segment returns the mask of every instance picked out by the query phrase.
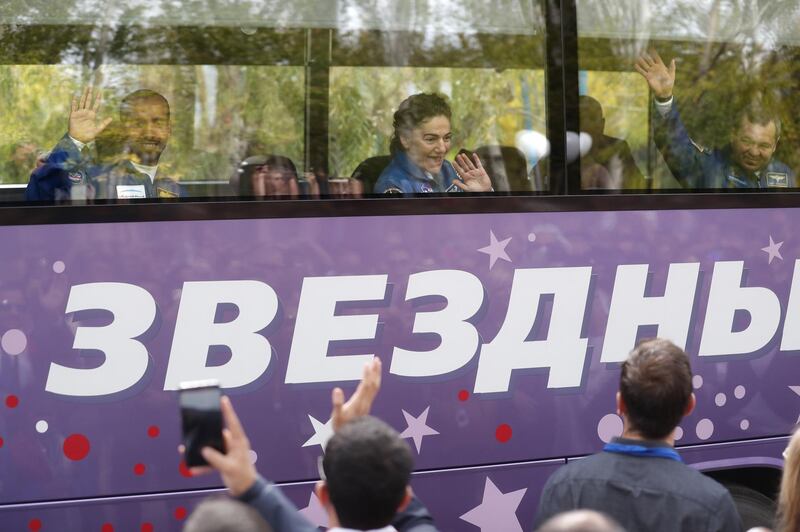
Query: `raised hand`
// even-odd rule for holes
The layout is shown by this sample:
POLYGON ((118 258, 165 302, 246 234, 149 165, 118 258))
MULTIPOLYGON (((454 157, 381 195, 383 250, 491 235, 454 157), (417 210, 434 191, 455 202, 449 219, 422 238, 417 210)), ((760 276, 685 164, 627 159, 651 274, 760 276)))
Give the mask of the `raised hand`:
POLYGON ((456 157, 453 164, 461 179, 453 181, 453 184, 465 192, 486 192, 491 191, 492 186, 491 181, 480 160, 477 154, 473 154, 471 160, 465 153, 459 153, 456 157))
POLYGON ((74 139, 86 144, 92 142, 111 122, 113 118, 109 117, 101 121, 98 113, 102 100, 102 93, 98 90, 95 97, 93 87, 89 86, 84 89, 81 97, 73 96, 69 118, 69 128, 68 133, 74 139))
POLYGON ((673 58, 668 68, 655 50, 651 50, 650 53, 644 52, 636 61, 635 68, 645 79, 656 97, 663 100, 667 100, 672 96, 676 75, 676 64, 673 58))
POLYGON ((365 364, 362 379, 354 393, 348 401, 344 403, 344 393, 341 388, 334 388, 332 392, 332 411, 331 415, 334 431, 338 430, 347 423, 359 417, 369 414, 373 402, 380 388, 382 363, 378 357, 374 357, 369 363, 365 364))

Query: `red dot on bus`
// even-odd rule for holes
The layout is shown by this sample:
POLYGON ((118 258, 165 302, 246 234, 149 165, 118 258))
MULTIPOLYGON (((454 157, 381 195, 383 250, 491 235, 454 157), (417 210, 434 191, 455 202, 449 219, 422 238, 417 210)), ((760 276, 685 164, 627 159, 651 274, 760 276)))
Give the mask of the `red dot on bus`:
POLYGON ((0 437, 0 448, 2 448, 4 443, 4 441, 2 437, 0 437))
POLYGON ((104 523, 101 528, 101 532, 114 532, 114 528, 112 524, 108 523, 104 523))
POLYGON ((190 478, 193 476, 191 472, 184 461, 182 459, 179 465, 179 468, 180 474, 185 477, 190 478))
POLYGON ((499 442, 504 443, 510 440, 512 436, 512 429, 510 425, 504 423, 498 426, 495 433, 496 438, 499 442))
POLYGON ((175 510, 174 515, 177 520, 181 520, 185 519, 187 515, 187 509, 183 507, 179 507, 175 510))
POLYGON ((5 403, 8 408, 15 408, 19 405, 19 400, 17 396, 13 395, 8 395, 5 400, 5 403))
POLYGON ((461 401, 467 401, 469 397, 469 393, 467 390, 463 389, 459 391, 458 395, 458 399, 461 401))
POLYGON ((141 532, 152 532, 154 531, 154 527, 151 523, 147 522, 142 524, 141 528, 141 532))
POLYGON ((42 522, 38 519, 31 519, 29 522, 28 527, 31 531, 35 532, 40 530, 42 526, 42 522))
POLYGON ((71 460, 76 461, 84 459, 88 454, 90 450, 90 443, 86 436, 79 434, 70 434, 65 440, 63 446, 63 451, 66 457, 71 460))
POLYGON ((137 475, 142 475, 145 473, 146 467, 145 465, 141 463, 137 463, 134 467, 134 473, 137 475))
POLYGON ((160 430, 158 426, 153 425, 153 426, 148 427, 147 432, 147 433, 150 438, 155 438, 159 436, 160 432, 160 430))

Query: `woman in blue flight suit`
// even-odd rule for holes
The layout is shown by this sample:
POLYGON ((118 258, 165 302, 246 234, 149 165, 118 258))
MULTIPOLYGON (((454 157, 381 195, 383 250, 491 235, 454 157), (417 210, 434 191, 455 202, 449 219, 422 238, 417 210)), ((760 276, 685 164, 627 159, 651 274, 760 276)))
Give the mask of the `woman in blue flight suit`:
POLYGON ((444 159, 451 146, 452 135, 450 122, 451 110, 445 99, 436 94, 419 93, 411 96, 402 102, 394 115, 394 133, 390 144, 392 160, 381 174, 375 186, 374 193, 393 193, 398 194, 465 191, 470 192, 491 192, 491 182, 477 155, 468 156, 460 152, 452 164, 444 159))

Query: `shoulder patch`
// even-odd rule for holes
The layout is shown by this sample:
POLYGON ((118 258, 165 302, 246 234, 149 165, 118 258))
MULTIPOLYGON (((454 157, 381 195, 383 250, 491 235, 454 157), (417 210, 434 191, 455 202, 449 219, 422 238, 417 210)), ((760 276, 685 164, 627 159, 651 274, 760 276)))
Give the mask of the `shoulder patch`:
POLYGON ((778 187, 785 188, 789 186, 789 182, 787 173, 779 172, 766 172, 766 183, 767 187, 778 187))
POLYGON ((176 193, 160 187, 157 187, 157 197, 160 198, 177 198, 178 194, 176 193))
POLYGON ((396 187, 388 187, 384 192, 384 194, 403 194, 403 191, 396 187))

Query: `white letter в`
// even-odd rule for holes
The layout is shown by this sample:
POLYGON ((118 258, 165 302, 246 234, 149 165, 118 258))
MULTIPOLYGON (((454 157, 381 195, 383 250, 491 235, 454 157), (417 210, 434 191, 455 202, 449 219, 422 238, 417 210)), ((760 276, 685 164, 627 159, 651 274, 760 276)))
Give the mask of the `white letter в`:
POLYGON ((257 332, 268 326, 276 316, 279 305, 277 295, 270 286, 262 282, 250 280, 184 282, 164 387, 165 390, 177 390, 182 381, 216 379, 224 389, 243 386, 257 380, 268 368, 272 358, 270 342, 257 332), (206 366, 210 346, 223 345, 230 349, 231 357, 224 365, 210 367, 206 366), (214 323, 218 305, 223 303, 234 304, 238 309, 238 315, 230 322, 214 323))

